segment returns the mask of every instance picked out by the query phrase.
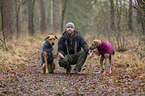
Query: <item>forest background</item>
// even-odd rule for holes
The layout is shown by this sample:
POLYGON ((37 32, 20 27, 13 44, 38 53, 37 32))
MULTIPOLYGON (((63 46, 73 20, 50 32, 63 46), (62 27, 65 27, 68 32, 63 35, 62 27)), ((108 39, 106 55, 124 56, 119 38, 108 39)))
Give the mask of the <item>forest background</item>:
MULTIPOLYGON (((65 30, 63 29, 65 24, 70 21, 74 23, 76 27, 76 30, 82 35, 89 35, 96 36, 97 38, 102 34, 107 37, 110 42, 112 35, 116 36, 114 37, 120 39, 124 37, 122 35, 129 33, 127 32, 134 33, 141 33, 145 34, 144 13, 145 10, 144 5, 144 1, 142 0, 88 0, 71 0, 73 1, 67 0, 11 0, 2 0, 0 1, 1 7, 1 19, 0 17, 1 23, 0 25, 1 35, 0 39, 3 44, 6 40, 10 40, 14 37, 18 38, 22 35, 27 35, 34 36, 37 34, 42 34, 48 32, 55 33, 53 34, 60 33, 60 34, 65 30)), ((95 37, 91 38, 94 39, 95 37)))
MULTIPOLYGON (((27 65, 28 61, 33 62, 26 59, 30 54, 35 53, 36 50, 41 50, 42 45, 44 37, 49 34, 58 35, 56 36, 60 37, 64 30, 65 24, 70 21, 75 24, 76 31, 83 36, 87 43, 91 44, 93 39, 102 39, 111 43, 115 49, 116 53, 113 59, 114 64, 116 69, 114 69, 114 74, 120 72, 129 73, 128 75, 132 76, 133 74, 134 78, 143 80, 145 77, 144 69, 145 69, 144 61, 145 63, 145 43, 144 45, 145 39, 145 0, 0 0, 0 44, 0 67, 1 75, 0 73, 1 78, 4 77, 4 78, 0 80, 4 80, 10 79, 3 76, 10 74, 8 73, 14 74, 12 70, 17 70, 17 65, 27 65)), ((88 72, 92 73, 96 70, 94 66, 96 66, 94 60, 99 57, 95 57, 89 61, 87 61, 88 65, 85 65, 83 69, 88 72)), ((116 75, 120 78, 120 75, 116 75)), ((145 87, 141 85, 143 89, 145 87)), ((40 60, 40 56, 38 59, 40 60)), ((2 87, 1 83, 0 87, 2 87)))

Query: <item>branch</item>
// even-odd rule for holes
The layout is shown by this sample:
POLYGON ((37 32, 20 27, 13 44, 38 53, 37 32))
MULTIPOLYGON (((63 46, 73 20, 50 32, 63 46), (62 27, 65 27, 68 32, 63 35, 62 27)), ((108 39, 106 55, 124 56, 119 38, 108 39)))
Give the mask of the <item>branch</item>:
POLYGON ((133 6, 138 12, 142 13, 140 9, 139 11, 139 7, 138 9, 137 7, 133 5, 133 6))
POLYGON ((144 7, 145 1, 141 0, 142 1, 138 0, 137 1, 139 6, 144 9, 144 7))
POLYGON ((28 0, 22 0, 20 6, 26 3, 28 0))
POLYGON ((145 5, 145 1, 143 0, 142 1, 145 5))

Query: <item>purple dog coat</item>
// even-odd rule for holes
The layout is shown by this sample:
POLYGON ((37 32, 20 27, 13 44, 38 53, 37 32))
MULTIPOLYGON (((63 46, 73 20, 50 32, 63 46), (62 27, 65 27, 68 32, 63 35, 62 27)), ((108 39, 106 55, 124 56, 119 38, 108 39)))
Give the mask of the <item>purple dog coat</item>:
POLYGON ((98 47, 98 50, 101 55, 104 55, 106 53, 112 54, 114 52, 113 45, 112 47, 111 43, 108 43, 102 40, 102 44, 98 47))

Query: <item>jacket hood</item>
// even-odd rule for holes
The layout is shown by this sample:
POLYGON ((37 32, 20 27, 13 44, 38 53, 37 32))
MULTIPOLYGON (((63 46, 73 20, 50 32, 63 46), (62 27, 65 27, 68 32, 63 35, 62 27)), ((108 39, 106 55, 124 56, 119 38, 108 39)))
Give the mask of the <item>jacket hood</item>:
MULTIPOLYGON (((77 38, 79 36, 78 32, 74 31, 74 35, 73 38, 77 38)), ((63 37, 67 39, 68 37, 66 31, 64 31, 62 35, 65 36, 63 37)))

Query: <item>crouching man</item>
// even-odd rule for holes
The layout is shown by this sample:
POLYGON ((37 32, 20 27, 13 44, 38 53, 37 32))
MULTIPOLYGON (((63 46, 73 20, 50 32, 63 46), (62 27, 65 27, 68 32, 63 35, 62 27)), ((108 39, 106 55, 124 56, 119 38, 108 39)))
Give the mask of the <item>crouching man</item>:
POLYGON ((67 23, 65 27, 65 31, 60 38, 58 42, 58 52, 59 58, 60 56, 59 63, 60 67, 64 67, 66 69, 66 73, 71 73, 71 65, 76 65, 74 69, 74 71, 77 75, 80 72, 83 65, 86 59, 87 55, 89 51, 89 47, 85 40, 84 40, 82 36, 75 31, 75 27, 73 23, 72 22, 68 22, 70 23, 67 23))

